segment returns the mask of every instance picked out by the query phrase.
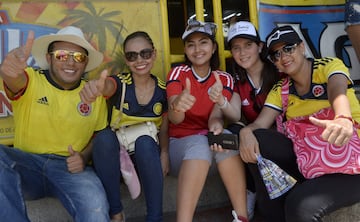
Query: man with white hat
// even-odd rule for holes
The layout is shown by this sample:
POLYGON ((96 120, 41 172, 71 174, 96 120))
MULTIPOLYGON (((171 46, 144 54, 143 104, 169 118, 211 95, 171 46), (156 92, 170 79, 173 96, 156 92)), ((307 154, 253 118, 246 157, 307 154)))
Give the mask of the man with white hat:
POLYGON ((81 30, 75 27, 68 26, 53 34, 42 36, 34 40, 34 33, 30 31, 25 45, 9 52, 0 67, 0 75, 4 82, 4 88, 12 104, 14 114, 15 130, 14 148, 0 145, 0 217, 2 221, 29 221, 23 199, 36 199, 48 196, 55 197, 59 199, 75 221, 94 222, 109 221, 108 204, 103 186, 91 167, 86 165, 89 161, 91 150, 91 141, 97 131, 104 129, 107 124, 106 101, 100 97, 92 104, 81 103, 79 92, 84 84, 82 77, 84 73, 98 67, 103 59, 103 55, 92 47, 86 40, 81 30), (27 67, 27 62, 31 52, 40 68, 27 67))

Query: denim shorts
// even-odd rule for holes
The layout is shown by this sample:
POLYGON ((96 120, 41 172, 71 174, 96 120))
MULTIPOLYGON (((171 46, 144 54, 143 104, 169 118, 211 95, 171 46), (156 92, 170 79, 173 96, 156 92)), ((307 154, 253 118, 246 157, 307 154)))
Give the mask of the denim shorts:
POLYGON ((352 25, 356 25, 360 24, 360 0, 347 0, 345 4, 345 23, 346 27, 352 25))
POLYGON ((177 176, 183 160, 205 160, 209 162, 210 168, 210 174, 212 174, 215 167, 216 170, 216 166, 213 162, 218 163, 225 159, 226 159, 235 155, 239 155, 239 151, 235 150, 230 150, 223 152, 215 152, 210 149, 208 142, 207 136, 203 135, 193 135, 180 138, 175 138, 171 137, 169 145, 169 151, 171 166, 171 170, 170 175, 177 176))

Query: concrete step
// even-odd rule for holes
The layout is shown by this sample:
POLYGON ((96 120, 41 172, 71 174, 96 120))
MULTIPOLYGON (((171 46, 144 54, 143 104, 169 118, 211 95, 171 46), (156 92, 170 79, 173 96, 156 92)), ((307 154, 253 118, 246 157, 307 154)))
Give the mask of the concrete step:
MULTIPOLYGON (((219 176, 215 175, 208 178, 198 203, 197 213, 194 219, 194 222, 206 221, 206 222, 231 221, 231 208, 227 194, 219 176), (217 220, 217 218, 222 218, 222 220, 217 220)), ((72 222, 73 220, 58 200, 51 198, 46 198, 38 200, 32 201, 27 201, 28 213, 29 217, 32 222, 72 222)), ((125 212, 127 217, 127 222, 138 222, 145 221, 146 207, 144 197, 142 194, 136 200, 132 200, 126 186, 122 184, 121 189, 123 200, 123 204, 125 208, 125 212)), ((163 207, 164 213, 164 222, 175 222, 176 202, 176 193, 177 179, 173 177, 166 177, 164 184, 164 203, 163 207)), ((326 222, 360 222, 360 203, 355 204, 355 205, 341 209, 325 217, 323 221, 326 222)), ((261 218, 255 216, 255 220, 252 222, 262 222, 261 218)))
MULTIPOLYGON (((44 199, 29 201, 26 202, 28 210, 29 219, 33 222, 71 222, 72 220, 70 216, 65 209, 64 209, 59 201, 53 198, 44 198, 44 199)), ((229 200, 225 189, 219 175, 215 175, 208 178, 198 203, 198 210, 228 206, 229 204, 229 200)), ((143 193, 135 200, 132 200, 126 186, 122 185, 121 187, 122 199, 127 219, 127 222, 131 222, 131 218, 140 218, 145 217, 146 213, 145 199, 143 193)), ((163 208, 164 214, 172 213, 176 211, 176 196, 177 178, 169 176, 165 178, 164 185, 164 201, 163 208)))

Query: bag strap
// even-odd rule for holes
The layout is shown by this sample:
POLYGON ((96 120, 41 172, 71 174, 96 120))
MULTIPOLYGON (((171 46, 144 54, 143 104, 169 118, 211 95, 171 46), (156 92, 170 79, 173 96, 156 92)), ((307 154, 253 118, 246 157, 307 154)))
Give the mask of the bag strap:
POLYGON ((122 116, 124 100, 125 100, 126 86, 126 84, 123 78, 124 77, 121 77, 122 87, 122 92, 120 100, 119 114, 115 122, 111 125, 111 128, 114 132, 115 131, 118 129, 117 127, 120 122, 122 116))
POLYGON ((282 110, 283 110, 282 114, 284 117, 287 110, 288 104, 289 87, 289 83, 290 81, 288 76, 286 79, 285 78, 282 84, 281 90, 282 106, 282 110))
POLYGON ((286 119, 285 115, 287 110, 288 104, 289 86, 289 81, 290 83, 289 77, 286 77, 282 83, 281 90, 282 108, 282 113, 279 115, 278 115, 276 119, 277 129, 279 132, 284 133, 285 130, 283 124, 284 120, 286 119))

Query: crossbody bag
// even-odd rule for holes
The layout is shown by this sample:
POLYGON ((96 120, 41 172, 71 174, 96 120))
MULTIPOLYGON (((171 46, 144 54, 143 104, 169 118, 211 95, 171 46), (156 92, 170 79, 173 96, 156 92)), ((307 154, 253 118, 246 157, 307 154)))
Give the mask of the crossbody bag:
POLYGON ((143 135, 147 135, 151 137, 158 143, 159 143, 158 138, 158 131, 155 123, 151 121, 142 122, 137 124, 126 126, 121 126, 117 128, 116 126, 118 126, 120 122, 122 116, 123 110, 123 106, 125 98, 126 88, 126 84, 122 79, 122 93, 120 101, 120 111, 118 116, 115 122, 111 125, 111 129, 116 132, 117 137, 119 141, 120 145, 124 146, 128 152, 130 154, 134 153, 135 149, 135 142, 137 138, 143 135))

